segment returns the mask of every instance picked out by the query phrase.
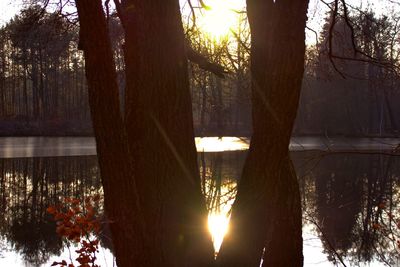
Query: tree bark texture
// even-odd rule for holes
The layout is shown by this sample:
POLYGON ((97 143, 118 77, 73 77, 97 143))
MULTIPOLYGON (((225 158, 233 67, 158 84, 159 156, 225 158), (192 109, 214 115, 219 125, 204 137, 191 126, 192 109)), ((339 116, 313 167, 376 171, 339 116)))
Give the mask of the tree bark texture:
POLYGON ((151 258, 147 256, 148 247, 146 246, 144 217, 141 211, 133 169, 132 159, 128 150, 126 133, 119 107, 118 90, 117 82, 111 47, 108 35, 106 21, 100 0, 76 0, 77 7, 80 23, 80 45, 84 52, 89 94, 89 101, 96 140, 98 158, 104 191, 105 208, 110 224, 115 252, 118 266, 151 266, 151 258))
POLYGON ((232 211, 229 232, 222 245, 217 261, 220 266, 260 266, 261 258, 264 266, 303 266, 301 226, 301 205, 298 185, 289 156, 288 148, 293 125, 297 110, 304 67, 305 39, 305 28, 308 0, 262 0, 247 0, 247 11, 252 35, 251 48, 252 99, 253 107, 253 132, 249 152, 238 187, 238 193, 232 211))
MULTIPOLYGON (((183 32, 178 0, 141 1, 137 0, 123 0, 119 8, 125 35, 126 91, 124 117, 120 112, 118 86, 106 21, 100 0, 76 0, 81 27, 81 45, 85 54, 90 104, 95 132, 105 198, 105 206, 110 220, 118 266, 212 266, 214 261, 211 239, 206 227, 207 210, 202 196, 195 149, 191 106, 183 32)), ((252 35, 251 63, 253 99, 253 135, 232 215, 230 232, 221 249, 218 263, 222 266, 259 266, 260 260, 264 256, 263 266, 302 266, 301 222, 300 199, 297 181, 292 171, 288 151, 289 140, 297 108, 303 71, 304 55, 304 32, 308 0, 283 1, 248 0, 248 12, 252 35)))
POLYGON ((201 191, 194 137, 191 103, 182 25, 178 0, 149 1, 127 0, 121 2, 120 13, 125 34, 126 93, 124 117, 120 112, 117 80, 106 23, 100 0, 76 0, 81 26, 81 45, 85 53, 90 103, 105 197, 106 210, 110 219, 118 266, 210 266, 215 259, 211 238, 207 228, 207 211, 201 191))
POLYGON ((127 0, 122 3, 125 31, 126 93, 125 122, 127 130, 130 148, 133 154, 134 174, 137 180, 138 187, 152 249, 152 258, 159 260, 159 266, 208 266, 213 260, 213 249, 210 235, 207 228, 207 211, 201 191, 194 137, 191 101, 188 78, 187 61, 185 53, 185 44, 179 2, 174 0, 143 1, 135 0, 127 0))

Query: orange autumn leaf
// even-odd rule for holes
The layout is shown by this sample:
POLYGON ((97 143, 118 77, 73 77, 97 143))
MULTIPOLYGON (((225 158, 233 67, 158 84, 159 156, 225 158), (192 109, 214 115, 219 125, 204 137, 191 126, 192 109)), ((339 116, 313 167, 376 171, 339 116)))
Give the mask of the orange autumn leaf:
POLYGON ((372 229, 380 229, 381 227, 381 225, 377 223, 373 223, 372 227, 374 228, 372 229))
POLYGON ((56 208, 53 206, 51 206, 47 208, 46 210, 49 214, 53 214, 52 215, 56 213, 56 208))

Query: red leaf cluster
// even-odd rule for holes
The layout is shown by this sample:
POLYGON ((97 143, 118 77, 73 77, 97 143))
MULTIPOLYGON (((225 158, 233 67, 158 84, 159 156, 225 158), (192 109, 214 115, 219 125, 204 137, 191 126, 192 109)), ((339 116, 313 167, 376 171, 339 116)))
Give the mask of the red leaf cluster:
MULTIPOLYGON (((100 223, 96 216, 96 211, 95 207, 97 207, 100 200, 99 194, 94 196, 85 198, 84 202, 75 198, 66 198, 64 206, 51 206, 47 208, 47 212, 53 216, 57 226, 56 231, 58 235, 74 243, 79 243, 80 247, 75 251, 79 254, 75 260, 79 263, 76 267, 100 267, 95 263, 96 257, 96 252, 98 252, 99 241, 98 239, 90 240, 90 236, 98 236, 100 229, 100 223)), ((58 262, 54 262, 51 266, 72 267, 76 266, 72 262, 68 264, 65 260, 58 262)))

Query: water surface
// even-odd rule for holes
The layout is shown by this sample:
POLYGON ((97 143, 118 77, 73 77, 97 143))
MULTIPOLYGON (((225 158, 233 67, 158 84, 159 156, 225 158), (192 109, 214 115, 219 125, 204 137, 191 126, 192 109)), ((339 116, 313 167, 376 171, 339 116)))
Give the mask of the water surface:
MULTIPOLYGON (((0 137, 0 158, 38 157, 53 156, 53 157, 62 156, 81 156, 96 155, 96 145, 94 137, 0 137)), ((293 137, 288 148, 292 151, 317 150, 326 151, 360 151, 378 151, 383 150, 385 151, 400 150, 400 139, 392 138, 338 138, 316 137, 293 137)), ((209 137, 201 138, 197 137, 195 140, 198 152, 215 152, 230 151, 247 150, 250 142, 248 138, 228 137, 209 137)))
MULTIPOLYGON (((395 139, 359 139, 346 146, 349 141, 344 139, 330 140, 319 138, 293 138, 291 145, 293 159, 301 188, 303 211, 303 231, 305 266, 342 266, 341 260, 348 266, 400 266, 397 242, 400 238, 400 231, 396 224, 399 214, 400 156, 390 156, 399 142, 395 139), (341 151, 341 153, 325 153, 329 151, 341 151), (346 153, 357 151, 362 153, 346 153)), ((67 250, 65 243, 56 235, 54 222, 46 212, 46 208, 64 197, 82 197, 102 193, 93 138, 0 138, 0 209, 4 215, 0 217, 0 266, 48 266, 55 260, 68 259, 70 250, 73 254, 74 249, 67 250)), ((226 217, 236 193, 236 186, 246 154, 248 139, 224 138, 196 139, 198 150, 207 152, 199 152, 199 166, 206 203, 212 215, 209 223, 222 226, 226 225, 226 217)), ((100 238, 102 245, 99 257, 100 266, 113 266, 112 248, 109 233, 106 228, 100 238)), ((221 230, 213 230, 216 248, 221 241, 221 230)))

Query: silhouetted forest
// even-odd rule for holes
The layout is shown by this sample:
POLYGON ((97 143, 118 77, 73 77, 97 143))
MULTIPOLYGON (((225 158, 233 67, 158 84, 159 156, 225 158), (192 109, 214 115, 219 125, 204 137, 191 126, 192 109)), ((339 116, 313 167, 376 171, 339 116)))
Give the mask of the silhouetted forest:
POLYGON ((400 119, 399 114, 400 110, 397 104, 400 100, 400 80, 396 69, 399 55, 397 47, 399 43, 396 18, 384 16, 378 17, 371 11, 366 11, 357 16, 352 16, 350 24, 343 18, 336 19, 335 27, 330 29, 332 14, 328 14, 321 36, 320 43, 308 50, 307 55, 306 71, 304 76, 301 100, 297 118, 295 133, 302 134, 373 136, 398 135, 400 119), (328 30, 333 30, 330 38, 328 30))
POLYGON ((60 15, 43 12, 39 7, 32 7, 22 11, 1 29, 0 48, 0 94, 1 107, 0 111, 2 135, 23 135, 86 134, 90 132, 90 116, 89 112, 83 58, 77 47, 77 29, 60 15))
MULTIPOLYGON (((398 61, 397 47, 399 43, 396 20, 388 16, 377 16, 370 10, 351 17, 352 28, 342 19, 336 19, 331 42, 334 58, 328 47, 332 12, 328 13, 319 42, 308 47, 301 99, 294 131, 295 135, 393 136, 398 134, 400 121, 400 106, 395 104, 400 102, 399 77, 394 68, 398 61), (363 53, 354 53, 354 47, 363 53), (353 30, 355 38, 350 38, 353 30)), ((57 13, 44 12, 38 5, 23 10, 0 29, 0 135, 92 135, 83 54, 78 48, 78 25, 57 13)), ((189 69, 195 131, 197 136, 230 135, 251 135, 251 108, 249 62, 249 47, 250 37, 246 15, 243 14, 235 34, 236 39, 224 39, 217 43, 197 29, 186 29, 186 38, 191 47, 211 61, 224 67, 228 73, 222 78, 194 64, 189 64, 189 69)), ((121 96, 124 95, 125 86, 123 50, 124 34, 118 18, 112 15, 108 20, 121 96)))

